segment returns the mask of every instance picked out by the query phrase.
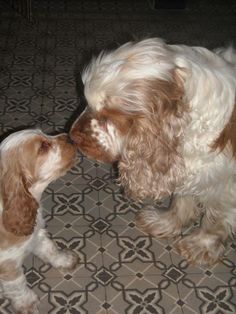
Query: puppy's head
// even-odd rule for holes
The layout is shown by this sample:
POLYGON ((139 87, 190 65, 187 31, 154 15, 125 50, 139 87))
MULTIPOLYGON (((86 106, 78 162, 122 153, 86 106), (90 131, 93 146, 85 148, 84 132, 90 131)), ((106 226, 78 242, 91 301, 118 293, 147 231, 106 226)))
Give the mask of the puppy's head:
POLYGON ((1 190, 3 206, 2 222, 6 230, 13 233, 18 236, 26 236, 32 233, 34 229, 35 221, 39 204, 38 204, 41 194, 48 184, 62 175, 71 167, 75 159, 75 149, 73 145, 68 142, 68 137, 64 134, 52 137, 46 135, 38 130, 25 130, 14 133, 6 138, 2 143, 0 147, 1 190))

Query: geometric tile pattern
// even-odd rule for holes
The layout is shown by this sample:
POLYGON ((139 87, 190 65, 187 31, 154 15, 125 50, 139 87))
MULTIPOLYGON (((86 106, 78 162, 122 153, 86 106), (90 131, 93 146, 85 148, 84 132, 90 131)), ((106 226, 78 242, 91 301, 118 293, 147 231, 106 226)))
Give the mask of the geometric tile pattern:
MULTIPOLYGON (((135 215, 144 206, 152 206, 133 202, 126 197, 116 182, 117 173, 116 168, 87 159, 78 152, 76 165, 62 178, 51 184, 43 194, 44 213, 48 232, 60 249, 71 248, 80 255, 80 262, 77 269, 72 272, 63 273, 31 255, 25 260, 24 269, 29 285, 40 298, 40 314, 51 313, 60 314, 64 313, 135 314, 151 314, 236 313, 236 244, 232 243, 228 246, 227 255, 222 262, 210 268, 190 266, 175 250, 172 241, 154 239, 138 229, 135 224, 135 215)), ((0 1, 0 136, 24 127, 40 127, 45 132, 51 133, 68 130, 75 117, 82 111, 85 105, 80 78, 80 71, 92 55, 107 47, 112 47, 129 39, 151 36, 163 37, 169 42, 202 45, 212 48, 231 41, 236 42, 236 33, 235 20, 236 6, 235 1, 187 1, 187 8, 183 10, 152 10, 147 1, 79 0, 32 0, 32 23, 12 11, 5 1, 0 1)), ((8 300, 0 298, 0 313, 12 313, 11 306, 8 300)), ((169 201, 154 205, 165 210, 169 201)))

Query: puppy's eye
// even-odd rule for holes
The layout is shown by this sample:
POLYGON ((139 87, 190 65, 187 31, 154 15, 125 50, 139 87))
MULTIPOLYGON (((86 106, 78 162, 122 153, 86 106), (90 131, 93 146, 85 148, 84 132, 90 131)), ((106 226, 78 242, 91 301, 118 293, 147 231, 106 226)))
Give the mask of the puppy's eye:
POLYGON ((39 154, 43 154, 48 152, 51 147, 51 143, 50 143, 47 141, 42 141, 40 146, 39 149, 39 154))

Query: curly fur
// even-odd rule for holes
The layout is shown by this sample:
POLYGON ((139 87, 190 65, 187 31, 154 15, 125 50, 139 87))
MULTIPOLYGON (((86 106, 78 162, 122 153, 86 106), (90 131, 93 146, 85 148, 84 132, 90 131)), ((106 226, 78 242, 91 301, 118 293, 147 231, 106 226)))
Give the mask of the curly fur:
POLYGON ((111 52, 103 52, 89 64, 82 75, 85 87, 84 93, 89 104, 83 115, 90 133, 90 146, 99 148, 99 158, 86 143, 87 139, 79 117, 72 126, 71 135, 80 150, 88 156, 103 161, 118 161, 120 173, 120 181, 129 195, 138 201, 146 198, 159 199, 173 193, 175 208, 170 209, 170 214, 163 215, 142 211, 137 219, 143 230, 156 236, 180 234, 182 227, 197 217, 196 205, 201 203, 205 213, 200 230, 179 242, 179 250, 189 261, 203 263, 212 263, 221 258, 228 238, 233 236, 236 230, 236 198, 235 194, 236 182, 236 108, 235 104, 236 92, 236 54, 232 46, 226 49, 222 48, 212 51, 202 47, 191 47, 183 45, 169 45, 159 38, 152 38, 138 42, 128 43, 111 52), (169 227, 165 222, 170 220, 169 227))
POLYGON ((179 147, 183 133, 183 128, 186 123, 187 117, 187 112, 185 104, 183 102, 183 89, 174 82, 169 83, 159 80, 154 81, 140 82, 141 91, 146 95, 144 102, 148 108, 148 113, 143 114, 141 118, 135 120, 133 126, 125 140, 126 144, 125 149, 120 159, 119 167, 120 173, 120 180, 125 189, 127 194, 136 199, 143 199, 150 196, 154 199, 159 199, 172 193, 176 185, 180 183, 182 178, 184 169, 183 160, 179 151, 179 147))

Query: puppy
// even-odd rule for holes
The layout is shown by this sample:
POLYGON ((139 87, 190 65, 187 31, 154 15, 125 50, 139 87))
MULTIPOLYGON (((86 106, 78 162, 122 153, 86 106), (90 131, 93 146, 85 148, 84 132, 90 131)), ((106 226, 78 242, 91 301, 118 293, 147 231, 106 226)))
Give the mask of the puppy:
POLYGON ((202 205, 204 215, 199 229, 183 238, 178 244, 179 252, 190 262, 202 264, 212 264, 219 260, 223 255, 227 240, 236 232, 236 106, 236 52, 231 48, 212 51, 202 47, 191 47, 183 45, 169 45, 159 38, 152 38, 137 42, 130 42, 111 52, 102 52, 98 57, 93 59, 83 73, 84 91, 88 106, 72 126, 70 134, 80 150, 89 157, 105 162, 119 162, 120 182, 129 196, 138 201, 150 198, 157 200, 173 195, 174 199, 170 210, 164 213, 150 210, 142 210, 137 217, 137 224, 145 231, 156 237, 175 237, 181 234, 181 229, 199 216, 200 211, 198 204, 202 205))
POLYGON ((6 138, 0 145, 0 182, 1 186, 0 195, 0 283, 5 297, 10 299, 13 307, 17 313, 31 314, 38 313, 38 298, 34 292, 27 287, 27 283, 22 268, 22 264, 25 257, 31 252, 44 261, 57 268, 64 269, 73 269, 79 260, 75 253, 68 251, 59 251, 55 245, 48 237, 45 229, 40 202, 41 195, 50 182, 65 174, 75 162, 76 150, 69 139, 67 135, 48 136, 39 130, 28 129, 14 133, 6 138))

